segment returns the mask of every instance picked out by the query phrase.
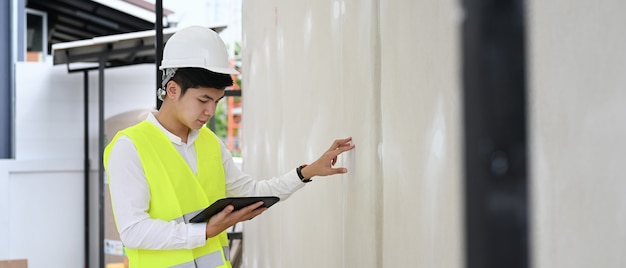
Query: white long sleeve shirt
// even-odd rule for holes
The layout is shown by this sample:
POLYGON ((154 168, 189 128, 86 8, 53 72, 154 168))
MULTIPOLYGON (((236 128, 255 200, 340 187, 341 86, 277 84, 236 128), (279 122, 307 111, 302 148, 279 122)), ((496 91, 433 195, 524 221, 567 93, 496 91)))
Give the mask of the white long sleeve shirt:
MULTIPOLYGON (((180 223, 151 218, 148 212, 150 197, 149 186, 144 173, 138 153, 132 141, 126 136, 120 136, 112 147, 107 165, 107 172, 115 217, 122 242, 127 248, 156 249, 189 249, 205 245, 206 223, 180 223)), ((237 168, 230 153, 224 144, 220 141, 222 158, 226 179, 226 196, 242 197, 251 196, 278 196, 281 200, 285 200, 293 193, 304 186, 294 169, 282 176, 264 180, 255 180, 237 168)), ((164 132, 195 174, 197 174, 197 161, 194 143, 199 134, 199 130, 192 130, 188 137, 187 143, 183 143, 181 139, 167 130, 161 125, 153 114, 149 114, 146 120, 155 125, 164 132)))

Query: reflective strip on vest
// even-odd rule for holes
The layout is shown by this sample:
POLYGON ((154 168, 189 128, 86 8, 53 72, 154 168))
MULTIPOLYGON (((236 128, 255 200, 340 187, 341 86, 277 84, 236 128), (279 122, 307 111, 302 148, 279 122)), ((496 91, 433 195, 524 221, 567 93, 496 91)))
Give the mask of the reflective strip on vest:
POLYGON ((228 247, 223 247, 223 250, 225 258, 229 261, 230 261, 230 248, 228 247))
POLYGON ((177 223, 189 223, 191 219, 197 215, 205 209, 200 209, 186 214, 181 217, 174 219, 177 223))
POLYGON ((223 254, 219 251, 215 251, 217 252, 210 253, 206 255, 199 257, 192 261, 173 266, 170 268, 213 268, 224 265, 221 254, 223 254))
MULTIPOLYGON (((193 261, 188 262, 173 266, 170 268, 212 268, 217 267, 223 265, 222 257, 221 252, 217 251, 197 258, 193 261)), ((226 258, 230 261, 230 253, 228 247, 222 247, 226 258)))

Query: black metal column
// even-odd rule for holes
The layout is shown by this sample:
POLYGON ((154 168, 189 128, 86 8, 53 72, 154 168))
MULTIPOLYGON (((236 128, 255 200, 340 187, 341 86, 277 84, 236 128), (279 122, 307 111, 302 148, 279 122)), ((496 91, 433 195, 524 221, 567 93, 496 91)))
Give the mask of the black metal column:
POLYGON ((524 0, 462 0, 466 15, 463 27, 463 90, 464 106, 463 110, 465 134, 464 138, 465 198, 465 256, 466 268, 522 268, 529 267, 529 205, 527 159, 526 90, 525 73, 525 21, 524 0))
MULTIPOLYGON (((163 9, 162 0, 157 0, 155 4, 156 4, 156 14, 155 27, 156 31, 155 46, 155 52, 156 74, 156 88, 161 88, 161 81, 162 73, 159 67, 161 65, 163 49, 164 45, 163 38, 163 9)), ((157 110, 161 108, 162 102, 157 96, 156 101, 156 106, 157 110)))
POLYGON ((99 155, 97 159, 99 160, 98 166, 99 166, 97 179, 98 189, 98 202, 99 206, 98 217, 99 221, 98 228, 99 233, 98 237, 99 245, 98 243, 99 255, 99 268, 105 268, 104 243, 104 202, 104 169, 103 158, 105 142, 104 109, 104 84, 106 63, 107 55, 102 55, 99 59, 99 69, 98 106, 99 110, 98 127, 99 132, 98 137, 98 141, 99 155))
POLYGON ((90 230, 90 213, 89 204, 90 196, 89 192, 90 182, 89 183, 90 175, 89 146, 89 75, 88 71, 84 71, 84 118, 84 207, 84 220, 85 230, 84 235, 85 243, 84 247, 85 261, 85 268, 90 268, 90 240, 89 236, 90 230))

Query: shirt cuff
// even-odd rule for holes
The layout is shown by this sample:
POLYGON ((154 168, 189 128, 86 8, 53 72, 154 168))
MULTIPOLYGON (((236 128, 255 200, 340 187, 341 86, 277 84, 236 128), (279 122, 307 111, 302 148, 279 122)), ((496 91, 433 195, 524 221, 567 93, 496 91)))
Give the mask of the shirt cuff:
POLYGON ((286 182, 289 186, 289 188, 295 190, 304 185, 307 183, 302 182, 300 178, 297 173, 296 168, 295 168, 289 172, 285 175, 287 179, 286 182))
POLYGON ((188 240, 190 248, 194 248, 198 247, 203 246, 205 245, 207 240, 206 235, 206 227, 207 223, 191 223, 193 224, 188 224, 188 240))

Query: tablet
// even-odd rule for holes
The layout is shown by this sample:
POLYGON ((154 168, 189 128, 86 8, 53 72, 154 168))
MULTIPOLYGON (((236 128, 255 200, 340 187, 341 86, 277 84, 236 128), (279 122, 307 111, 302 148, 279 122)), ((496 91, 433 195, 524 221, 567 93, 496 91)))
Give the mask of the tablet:
POLYGON ((206 222, 214 215, 222 211, 225 207, 229 205, 233 205, 235 210, 237 210, 253 204, 263 200, 264 204, 260 206, 269 208, 280 200, 280 198, 275 196, 262 196, 260 197, 231 197, 220 199, 218 200, 202 211, 197 215, 190 219, 189 223, 195 223, 206 222))

